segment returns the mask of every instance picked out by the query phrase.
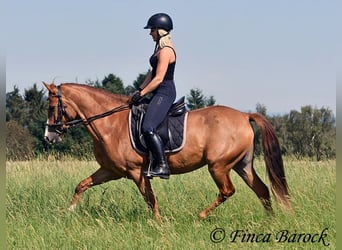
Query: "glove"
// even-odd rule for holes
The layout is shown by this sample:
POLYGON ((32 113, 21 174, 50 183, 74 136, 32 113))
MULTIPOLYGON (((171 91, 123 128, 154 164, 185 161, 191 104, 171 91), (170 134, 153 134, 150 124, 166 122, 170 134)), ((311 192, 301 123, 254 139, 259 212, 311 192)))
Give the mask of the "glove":
POLYGON ((140 91, 135 91, 131 97, 131 98, 130 102, 135 105, 137 105, 141 99, 142 97, 140 93, 140 91))

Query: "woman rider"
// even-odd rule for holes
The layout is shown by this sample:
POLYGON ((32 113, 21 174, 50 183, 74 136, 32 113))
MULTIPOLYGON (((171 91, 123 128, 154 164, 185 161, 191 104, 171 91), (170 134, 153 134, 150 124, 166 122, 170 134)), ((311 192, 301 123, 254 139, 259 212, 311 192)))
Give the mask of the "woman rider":
POLYGON ((170 172, 165 155, 163 142, 157 132, 157 128, 165 118, 176 97, 176 90, 174 80, 174 73, 176 61, 176 55, 174 46, 170 39, 171 39, 170 31, 173 29, 173 22, 169 15, 162 13, 158 13, 150 17, 144 29, 150 29, 150 34, 156 43, 154 53, 150 58, 150 62, 152 69, 149 73, 137 92, 132 95, 131 102, 136 105, 142 97, 149 93, 153 94, 149 105, 148 106, 142 126, 143 135, 147 146, 157 163, 152 168, 149 174, 153 177, 159 177, 165 179, 169 178, 170 172))

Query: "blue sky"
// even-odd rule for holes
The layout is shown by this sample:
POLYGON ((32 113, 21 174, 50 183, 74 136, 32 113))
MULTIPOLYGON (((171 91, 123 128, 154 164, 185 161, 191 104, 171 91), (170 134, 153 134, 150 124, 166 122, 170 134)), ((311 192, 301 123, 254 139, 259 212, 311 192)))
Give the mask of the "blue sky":
POLYGON ((87 80, 101 80, 107 75, 112 73, 120 77, 126 85, 132 84, 139 74, 147 71, 149 67, 148 60, 155 46, 148 32, 143 27, 151 15, 158 12, 166 12, 174 19, 173 39, 177 52, 177 63, 175 75, 178 96, 187 95, 192 88, 200 88, 206 96, 213 95, 218 104, 226 105, 243 111, 253 111, 258 103, 265 105, 269 113, 285 113, 294 109, 299 111, 302 106, 327 107, 336 112, 336 91, 337 43, 342 40, 337 28, 341 20, 341 4, 338 0, 325 1, 321 0, 245 1, 218 0, 214 1, 182 1, 178 0, 166 1, 145 1, 134 0, 117 1, 101 0, 45 1, 41 0, 25 1, 13 1, 4 2, 6 65, 6 91, 12 91, 15 84, 22 90, 32 87, 35 82, 40 86, 41 81, 70 82, 83 83, 87 80))

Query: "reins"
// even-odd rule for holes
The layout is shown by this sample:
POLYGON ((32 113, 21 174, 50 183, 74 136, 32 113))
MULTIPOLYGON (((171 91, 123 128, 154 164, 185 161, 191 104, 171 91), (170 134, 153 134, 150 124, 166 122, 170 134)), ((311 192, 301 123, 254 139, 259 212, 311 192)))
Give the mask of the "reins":
POLYGON ((98 119, 103 118, 112 114, 118 112, 128 109, 129 109, 129 105, 127 104, 117 107, 112 109, 101 114, 95 115, 86 119, 79 119, 67 122, 63 125, 72 126, 70 127, 75 126, 81 123, 82 123, 85 125, 89 125, 89 123, 93 121, 98 119))

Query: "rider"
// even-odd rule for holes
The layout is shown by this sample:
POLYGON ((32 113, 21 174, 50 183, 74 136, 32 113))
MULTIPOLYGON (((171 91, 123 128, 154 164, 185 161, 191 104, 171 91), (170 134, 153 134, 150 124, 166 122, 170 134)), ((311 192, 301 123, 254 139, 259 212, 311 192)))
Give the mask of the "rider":
POLYGON ((176 55, 174 46, 171 40, 170 32, 173 28, 173 22, 169 15, 162 13, 158 13, 150 17, 144 29, 150 29, 150 34, 156 43, 154 52, 150 59, 152 70, 148 73, 146 78, 137 91, 132 96, 130 101, 134 104, 138 104, 142 97, 149 93, 153 94, 149 105, 146 112, 142 127, 143 134, 146 144, 156 161, 156 165, 152 169, 150 173, 151 176, 159 177, 165 179, 169 179, 170 171, 165 155, 163 142, 157 132, 157 128, 165 118, 169 109, 175 100, 176 96, 176 90, 174 80, 174 73, 176 61, 176 55))

